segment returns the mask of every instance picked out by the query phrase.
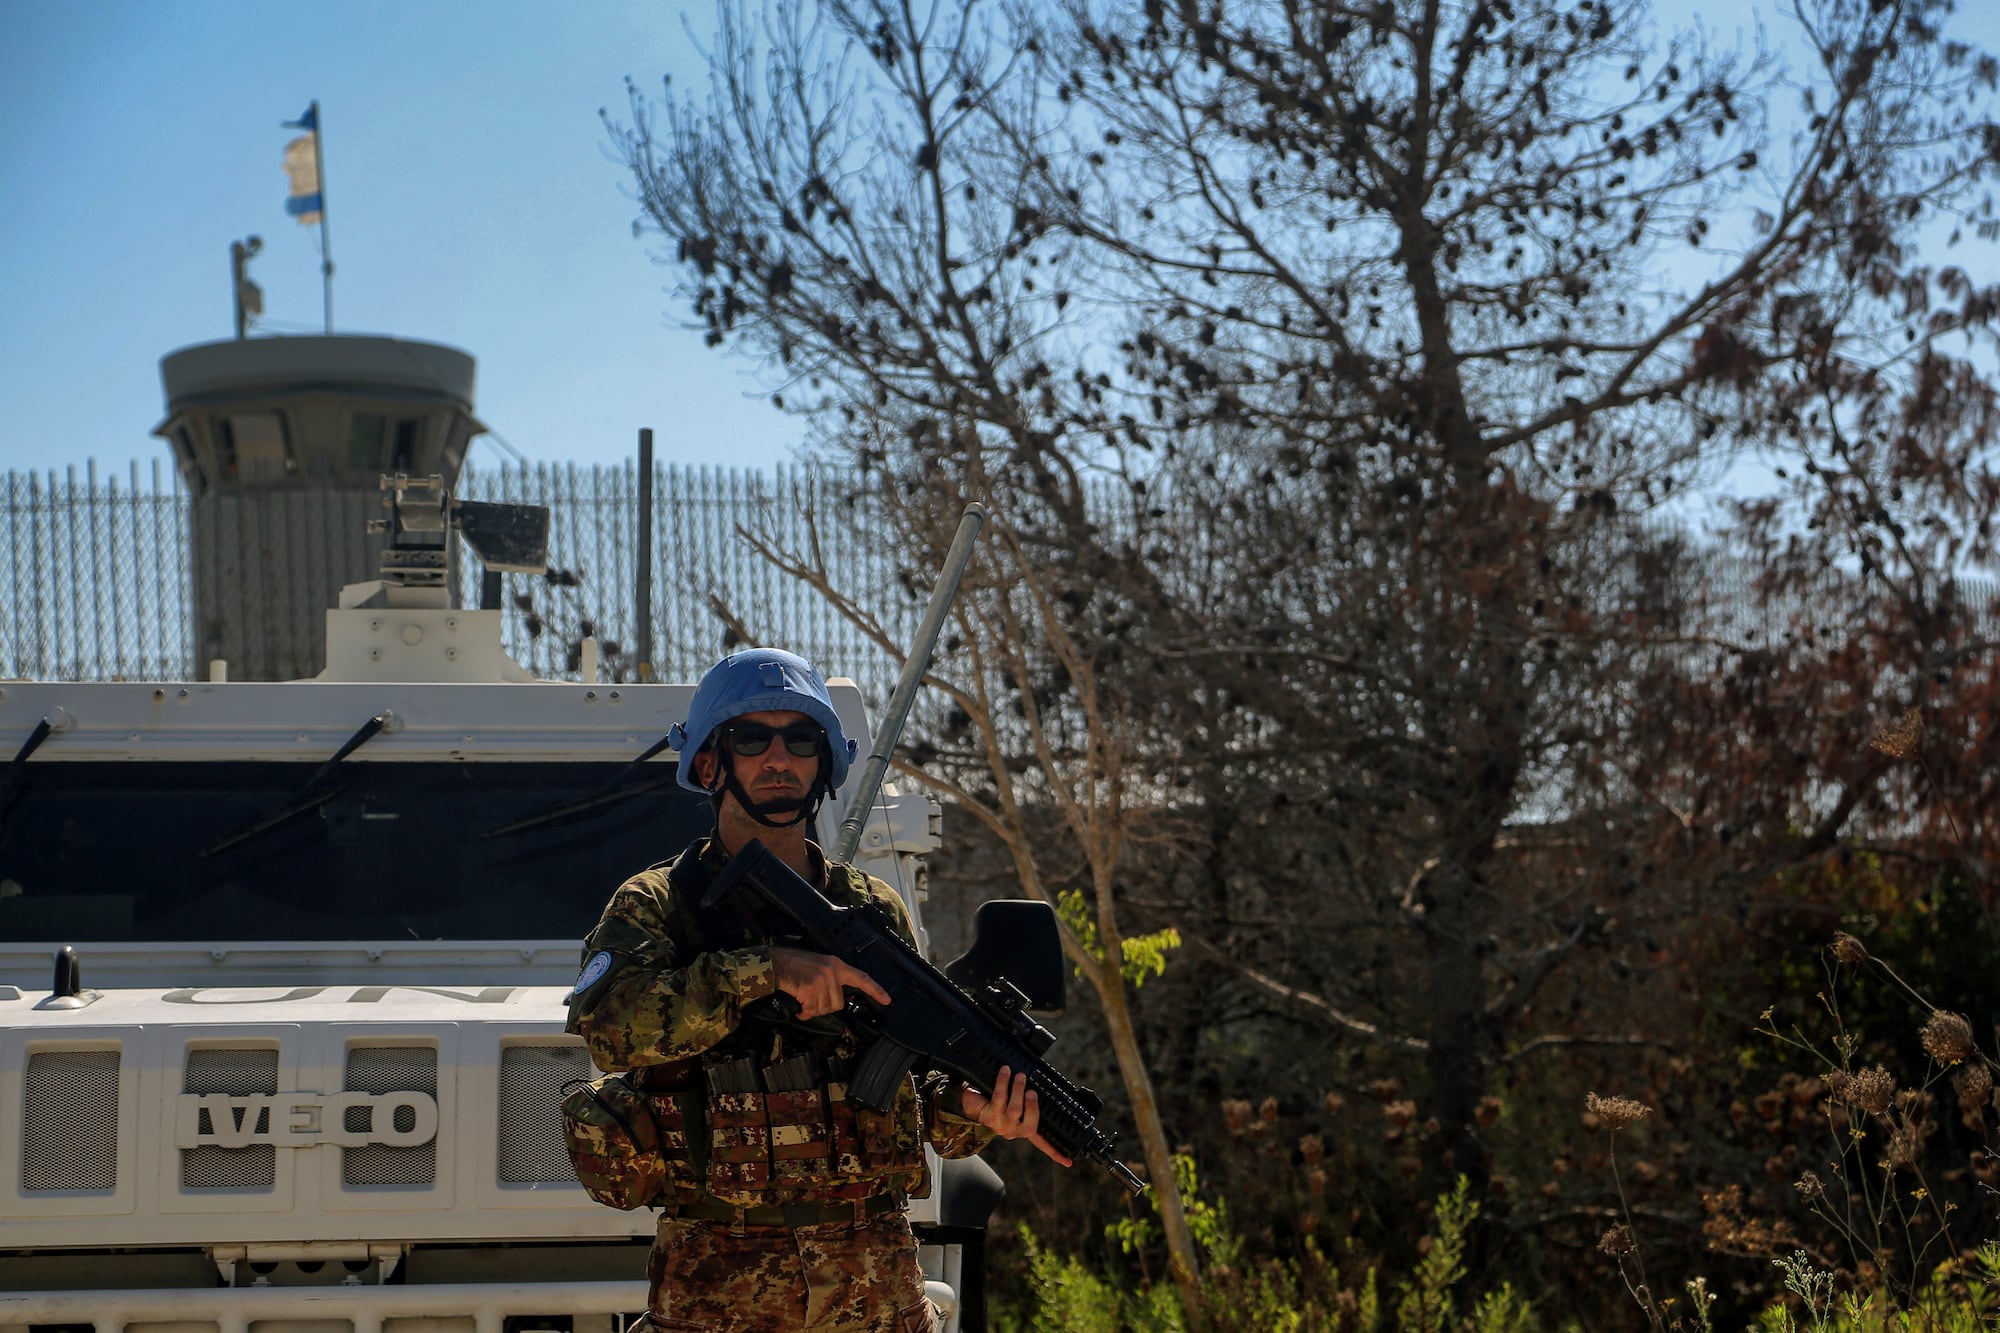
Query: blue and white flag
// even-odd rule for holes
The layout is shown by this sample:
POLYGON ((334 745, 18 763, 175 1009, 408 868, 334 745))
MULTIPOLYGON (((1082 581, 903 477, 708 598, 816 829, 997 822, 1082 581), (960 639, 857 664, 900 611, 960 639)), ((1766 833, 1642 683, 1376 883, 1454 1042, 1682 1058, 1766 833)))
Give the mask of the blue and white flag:
POLYGON ((298 121, 281 123, 284 128, 303 129, 306 133, 290 141, 285 148, 283 164, 291 184, 285 210, 303 225, 317 224, 321 219, 323 210, 323 190, 320 172, 318 145, 317 105, 315 101, 298 121))

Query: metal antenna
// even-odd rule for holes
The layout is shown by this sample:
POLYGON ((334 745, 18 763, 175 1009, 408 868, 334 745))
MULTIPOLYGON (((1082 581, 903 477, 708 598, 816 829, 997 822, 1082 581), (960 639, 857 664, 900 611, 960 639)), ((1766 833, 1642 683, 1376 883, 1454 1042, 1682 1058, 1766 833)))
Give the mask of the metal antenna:
POLYGON ((986 512, 983 506, 974 502, 966 507, 910 653, 888 703, 860 781, 852 793, 830 853, 833 861, 848 862, 859 844, 864 823, 878 793, 915 696, 928 669, 945 618, 958 589, 986 512))

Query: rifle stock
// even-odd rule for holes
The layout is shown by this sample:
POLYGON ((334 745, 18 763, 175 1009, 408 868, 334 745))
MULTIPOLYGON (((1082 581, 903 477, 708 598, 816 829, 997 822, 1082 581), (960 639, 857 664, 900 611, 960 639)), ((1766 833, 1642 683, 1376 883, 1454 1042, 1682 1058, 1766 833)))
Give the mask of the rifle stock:
POLYGON ((853 994, 841 1019, 862 1039, 863 1047, 847 1096, 863 1106, 886 1111, 904 1077, 919 1064, 944 1071, 991 1095, 1001 1067, 1026 1075, 1039 1100, 1041 1136, 1072 1160, 1093 1157, 1134 1194, 1148 1188, 1114 1153, 1114 1138, 1096 1122, 1103 1103, 1096 1094, 1070 1081, 1042 1058, 1054 1037, 1026 1013, 1024 996, 1004 980, 989 984, 978 997, 961 988, 907 943, 879 907, 836 907, 755 839, 749 841, 713 879, 701 905, 710 909, 739 894, 763 918, 780 917, 807 945, 867 972, 892 998, 887 1007, 853 994))

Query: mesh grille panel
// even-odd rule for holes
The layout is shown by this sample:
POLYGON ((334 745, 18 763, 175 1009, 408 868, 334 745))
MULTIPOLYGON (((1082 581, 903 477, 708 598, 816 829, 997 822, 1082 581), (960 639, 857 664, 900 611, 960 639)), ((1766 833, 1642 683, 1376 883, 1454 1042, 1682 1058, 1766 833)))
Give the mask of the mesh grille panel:
MULTIPOLYGON (((379 1094, 402 1091, 420 1091, 436 1096, 438 1052, 432 1047, 376 1047, 351 1047, 346 1058, 346 1090, 379 1094)), ((436 1175, 436 1139, 422 1144, 407 1146, 380 1144, 343 1148, 343 1183, 350 1185, 401 1185, 434 1183, 436 1175)), ((359 1107, 346 1111, 346 1129, 360 1131, 367 1129, 369 1112, 359 1107)), ((414 1113, 401 1106, 393 1111, 394 1127, 405 1132, 414 1127, 414 1113)))
POLYGON ((591 1078, 592 1071, 581 1045, 504 1047, 501 1054, 498 1112, 498 1178, 504 1183, 567 1182, 575 1179, 564 1142, 559 1105, 562 1085, 569 1080, 591 1078))
MULTIPOLYGON (((278 1051, 274 1048, 197 1048, 188 1050, 183 1091, 194 1094, 271 1094, 277 1091, 278 1051)), ((199 1189, 237 1188, 271 1188, 275 1181, 275 1147, 267 1143, 233 1148, 210 1144, 181 1149, 181 1183, 184 1188, 199 1189)), ((268 1132, 269 1108, 254 1111, 257 1132, 268 1132)), ((215 1132, 206 1108, 199 1113, 199 1129, 205 1133, 215 1132)))
POLYGON ((116 1188, 120 1053, 115 1050, 37 1052, 29 1056, 25 1075, 21 1175, 22 1189, 32 1191, 111 1191, 116 1188))

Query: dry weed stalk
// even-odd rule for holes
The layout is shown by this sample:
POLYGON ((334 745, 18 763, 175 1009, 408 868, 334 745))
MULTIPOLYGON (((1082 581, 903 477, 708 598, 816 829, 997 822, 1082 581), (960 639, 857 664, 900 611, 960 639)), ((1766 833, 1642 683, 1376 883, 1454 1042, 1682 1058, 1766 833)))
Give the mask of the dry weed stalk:
POLYGON ((1591 1091, 1585 1098, 1585 1127, 1603 1130, 1607 1137, 1607 1156, 1623 1221, 1607 1230, 1599 1242, 1599 1250, 1614 1260, 1628 1291, 1645 1314, 1654 1333, 1665 1333, 1667 1324, 1663 1310, 1653 1296, 1637 1234, 1632 1224, 1633 1216, 1618 1163, 1616 1144, 1617 1133, 1651 1114, 1653 1108, 1634 1099, 1616 1096, 1605 1097, 1591 1091), (1625 1268, 1629 1258, 1636 1272, 1636 1277, 1625 1268))
MULTIPOLYGON (((1799 1030, 1781 1033, 1766 1010, 1760 1032, 1819 1063, 1825 1096, 1818 1113, 1834 1142, 1834 1153, 1821 1170, 1806 1170, 1793 1183, 1806 1208, 1836 1233, 1853 1272, 1883 1283, 1906 1309, 1925 1298, 1928 1271, 1957 1262, 1963 1220, 1940 1195, 1926 1165, 1926 1147, 1939 1130, 1933 1086, 1949 1079, 1963 1124, 1975 1133, 1987 1133, 1986 1114, 1996 1062, 1978 1047, 1970 1020, 1932 1003, 1850 933, 1836 933, 1828 949, 1838 967, 1820 998, 1835 1027, 1831 1050, 1823 1049, 1799 1030), (1847 1030, 1837 1001, 1839 968, 1869 969, 1907 996, 1924 1015, 1917 1037, 1934 1068, 1915 1086, 1905 1086, 1881 1063, 1856 1067, 1860 1036, 1847 1030)), ((1905 728, 1875 746, 1886 754, 1914 742, 1905 728)))
MULTIPOLYGON (((1791 1142, 1765 1162, 1773 1179, 1791 1179, 1799 1203, 1832 1233, 1833 1246, 1805 1248, 1783 1216, 1767 1216, 1755 1196, 1738 1182, 1702 1193, 1703 1235, 1714 1252, 1775 1262, 1786 1272, 1786 1289, 1805 1304, 1815 1327, 1827 1327, 1837 1288, 1857 1310, 1881 1294, 1884 1320, 1899 1315, 1913 1327, 1948 1327, 1981 1264, 2000 1276, 2000 1247, 1992 1238, 2000 1201, 2000 1164, 1987 1115, 2000 1112, 1999 1065, 1982 1047, 1968 1017, 1936 1005, 1852 934, 1840 932, 1830 942, 1829 984, 1819 998, 1834 1027, 1830 1041, 1780 1029, 1767 1009, 1757 1031, 1813 1061, 1818 1073, 1787 1072, 1777 1087, 1731 1109, 1738 1123, 1782 1136, 1819 1126, 1832 1140, 1823 1162, 1791 1142), (1861 1059, 1862 1036, 1847 1026, 1837 996, 1846 969, 1867 969, 1909 1000, 1916 1012, 1915 1038, 1930 1062, 1922 1076, 1899 1078, 1889 1063, 1861 1059), (1954 1109, 1967 1130, 1987 1137, 1967 1167, 1940 1161, 1942 1108, 1954 1109), (1965 1208, 1968 1186, 1983 1206, 1965 1208)), ((1597 1242, 1656 1333, 1678 1332, 1684 1322, 1654 1300, 1616 1152, 1616 1134, 1651 1112, 1643 1102, 1592 1093, 1585 1099, 1585 1124, 1610 1136, 1609 1162, 1621 1214, 1597 1242)), ((1697 1301, 1697 1326, 1707 1327, 1707 1303, 1697 1301)))

